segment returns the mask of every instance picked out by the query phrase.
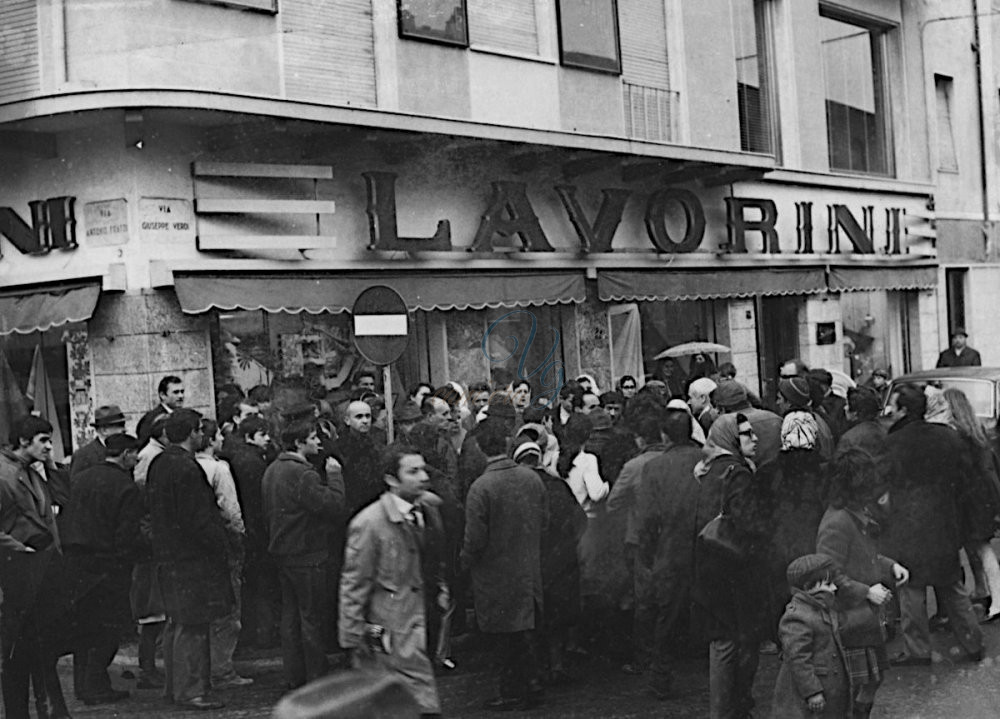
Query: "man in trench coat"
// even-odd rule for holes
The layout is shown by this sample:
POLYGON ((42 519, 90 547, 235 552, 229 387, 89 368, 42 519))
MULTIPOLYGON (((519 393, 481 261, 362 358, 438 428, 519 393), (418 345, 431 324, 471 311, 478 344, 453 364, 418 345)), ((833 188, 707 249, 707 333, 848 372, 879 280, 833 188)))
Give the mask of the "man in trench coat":
POLYGON ((349 526, 343 571, 341 575, 339 633, 341 645, 350 650, 355 668, 377 665, 400 677, 419 704, 422 716, 440 716, 440 705, 427 648, 426 602, 429 595, 444 609, 451 602, 444 579, 444 532, 438 509, 441 500, 428 491, 429 480, 424 459, 415 448, 397 444, 386 448, 383 457, 384 477, 389 489, 355 516, 349 526))
POLYGON ((488 458, 486 470, 472 485, 467 496, 465 537, 460 559, 463 566, 471 570, 475 611, 480 630, 492 636, 499 663, 499 696, 487 703, 488 708, 503 710, 528 707, 541 699, 537 632, 540 627, 543 591, 541 572, 541 538, 547 519, 547 490, 536 472, 517 464, 506 456, 508 433, 505 423, 486 419, 477 431, 479 445, 488 458))
POLYGON ((223 521, 217 507, 215 496, 192 452, 201 442, 200 413, 189 409, 176 409, 165 423, 166 438, 171 444, 149 464, 147 487, 154 558, 157 562, 162 593, 168 621, 163 640, 166 671, 165 698, 184 708, 214 710, 224 705, 209 698, 209 626, 211 621, 228 613, 233 603, 226 552, 227 540, 223 521))

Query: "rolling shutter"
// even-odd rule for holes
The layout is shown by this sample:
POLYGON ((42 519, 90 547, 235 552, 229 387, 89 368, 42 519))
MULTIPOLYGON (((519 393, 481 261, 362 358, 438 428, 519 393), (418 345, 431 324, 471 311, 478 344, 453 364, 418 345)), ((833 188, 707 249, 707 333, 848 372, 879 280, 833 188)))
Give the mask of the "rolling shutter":
POLYGON ((375 106, 376 101, 373 23, 371 0, 283 0, 280 6, 283 38, 285 93, 288 98, 334 104, 365 105, 375 106))
POLYGON ((532 55, 538 55, 538 42, 535 9, 535 0, 468 0, 468 11, 470 40, 471 44, 532 55))
POLYGON ((40 73, 37 5, 36 0, 1 0, 0 5, 0 101, 16 100, 40 91, 40 73))
POLYGON ((626 0, 618 3, 621 43, 623 80, 632 84, 665 90, 670 89, 664 4, 663 0, 626 0))

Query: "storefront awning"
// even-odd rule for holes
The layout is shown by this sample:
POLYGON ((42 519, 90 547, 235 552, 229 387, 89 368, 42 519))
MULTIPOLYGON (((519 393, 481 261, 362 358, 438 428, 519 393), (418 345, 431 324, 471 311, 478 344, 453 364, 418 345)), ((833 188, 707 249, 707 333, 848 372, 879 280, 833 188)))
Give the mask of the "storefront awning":
POLYGON ((712 272, 694 271, 649 270, 600 272, 598 276, 599 299, 605 301, 658 300, 691 300, 780 295, 798 295, 825 292, 827 288, 823 268, 803 268, 799 269, 729 269, 712 272))
POLYGON ((888 290, 914 290, 935 288, 938 283, 937 267, 919 266, 921 267, 888 267, 884 268, 870 267, 830 267, 829 286, 831 291, 838 292, 888 290))
POLYGON ((0 292, 0 336, 14 333, 27 334, 38 331, 45 331, 69 323, 86 321, 92 316, 101 292, 101 284, 99 280, 83 283, 63 284, 0 292))
POLYGON ((584 274, 544 272, 511 273, 507 272, 451 273, 441 272, 436 274, 378 275, 226 274, 195 274, 175 275, 175 290, 184 313, 198 314, 213 308, 227 310, 266 310, 271 312, 312 313, 350 311, 358 294, 372 285, 387 285, 400 293, 410 310, 482 309, 582 302, 586 296, 584 274))

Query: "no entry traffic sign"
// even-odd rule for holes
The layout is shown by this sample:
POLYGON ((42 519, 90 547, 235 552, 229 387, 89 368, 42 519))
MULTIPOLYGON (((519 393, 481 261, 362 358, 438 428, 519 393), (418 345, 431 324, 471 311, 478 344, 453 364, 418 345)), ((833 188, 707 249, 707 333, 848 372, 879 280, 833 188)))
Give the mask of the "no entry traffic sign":
POLYGON ((396 361, 405 350, 408 340, 408 317, 406 305, 402 297, 392 288, 385 286, 372 286, 362 292, 357 298, 352 309, 355 345, 360 354, 375 365, 386 366, 396 361))

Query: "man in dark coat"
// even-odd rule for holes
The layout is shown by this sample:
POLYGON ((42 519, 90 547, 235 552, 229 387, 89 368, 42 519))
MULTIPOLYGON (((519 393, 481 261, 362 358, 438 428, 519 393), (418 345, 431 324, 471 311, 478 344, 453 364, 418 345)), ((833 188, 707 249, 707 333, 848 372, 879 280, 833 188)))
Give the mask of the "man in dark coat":
POLYGON ((702 451, 690 440, 692 417, 683 410, 667 409, 663 421, 663 432, 667 441, 667 448, 644 465, 636 489, 636 528, 638 543, 638 562, 645 566, 650 575, 649 582, 655 592, 654 625, 646 628, 652 633, 651 687, 658 696, 668 696, 671 690, 672 672, 670 653, 683 643, 689 624, 688 612, 693 571, 694 543, 698 530, 695 519, 698 505, 699 485, 694 476, 694 468, 702 457, 702 451))
POLYGON ((52 447, 52 427, 46 420, 29 415, 15 424, 10 438, 13 449, 0 450, 0 586, 4 602, 0 614, 0 647, 2 651, 2 673, 0 677, 3 693, 4 715, 10 719, 28 719, 29 684, 31 675, 42 663, 37 604, 39 589, 47 569, 59 551, 58 537, 50 494, 44 482, 32 466, 35 462, 48 462, 52 447))
POLYGON ((967 345, 967 334, 964 328, 958 327, 952 333, 950 338, 951 346, 940 354, 937 362, 936 367, 962 367, 981 366, 981 358, 979 352, 967 345))
POLYGON ((886 442, 887 457, 890 462, 890 515, 882 551, 910 570, 910 582, 898 589, 902 619, 903 652, 892 659, 897 664, 930 665, 930 639, 926 606, 926 587, 934 586, 939 606, 943 606, 956 637, 970 659, 977 661, 982 658, 982 635, 967 592, 964 587, 958 553, 961 546, 958 503, 966 490, 965 483, 971 474, 970 458, 965 455, 963 442, 956 431, 947 426, 925 422, 926 396, 913 385, 904 385, 892 393, 887 406, 894 420, 886 442))
POLYGON ((356 400, 349 403, 345 411, 346 431, 337 439, 332 448, 332 454, 341 463, 349 518, 376 499, 385 491, 385 485, 380 468, 380 450, 371 437, 372 413, 370 406, 365 402, 356 400))
POLYGON ((268 421, 258 415, 250 415, 233 430, 225 458, 229 461, 233 476, 246 530, 244 576, 241 611, 242 641, 254 644, 259 648, 271 647, 276 643, 280 596, 276 569, 267 552, 267 531, 261 489, 262 478, 268 465, 266 455, 270 441, 268 421))
POLYGON ((182 378, 175 376, 169 375, 162 378, 158 385, 158 396, 161 403, 144 414, 137 424, 136 432, 140 443, 140 447, 144 446, 151 436, 153 423, 159 416, 170 413, 184 406, 185 391, 182 378))
POLYGON ((226 532, 214 493, 194 455, 194 449, 201 444, 201 414, 190 409, 175 409, 165 423, 165 431, 169 446, 151 462, 147 477, 147 488, 154 558, 158 563, 160 583, 168 621, 163 640, 166 671, 165 696, 182 707, 209 710, 221 708, 223 704, 210 698, 208 680, 210 675, 209 636, 210 621, 228 614, 233 600, 228 568, 226 532))
POLYGON ((133 436, 121 433, 108 437, 101 446, 106 449, 106 457, 101 463, 83 470, 74 477, 62 545, 68 559, 81 569, 102 579, 84 596, 76 608, 79 635, 74 653, 74 675, 79 674, 81 685, 78 695, 88 706, 129 697, 129 692, 113 689, 107 670, 119 648, 119 639, 132 624, 129 598, 132 570, 145 544, 140 528, 145 509, 140 491, 130 474, 137 460, 138 440, 133 436))
MULTIPOLYGON (((327 670, 325 647, 328 635, 328 603, 327 566, 329 555, 329 528, 344 521, 344 495, 323 481, 308 459, 320 452, 321 443, 315 421, 298 421, 289 425, 282 432, 283 451, 267 469, 262 480, 263 508, 269 535, 268 551, 277 563, 282 597, 281 639, 284 671, 288 688, 296 688, 325 674, 327 670)), ((326 467, 327 474, 339 473, 339 463, 331 456, 326 467)))
POLYGON ((536 631, 540 626, 543 593, 540 558, 542 533, 547 520, 546 489, 537 474, 506 457, 508 436, 504 423, 494 421, 483 422, 477 430, 478 443, 488 460, 486 470, 471 486, 466 501, 466 526, 461 558, 462 565, 471 570, 475 611, 480 630, 492 636, 499 661, 499 696, 487 705, 495 710, 525 707, 541 699, 536 631))
POLYGON ((71 481, 78 474, 89 467, 100 465, 104 461, 106 452, 105 447, 108 438, 125 432, 126 419, 120 408, 116 405, 106 405, 99 408, 95 411, 93 425, 97 436, 89 443, 72 454, 69 472, 71 481))
POLYGON ((757 466, 762 466, 776 459, 780 451, 782 418, 773 412, 752 406, 749 394, 745 386, 737 381, 723 379, 712 395, 712 400, 721 414, 738 413, 746 416, 758 438, 758 446, 755 458, 757 466))
POLYGON ((849 425, 837 444, 838 453, 854 448, 863 450, 877 460, 883 455, 885 448, 886 430, 879 420, 880 406, 876 393, 867 387, 857 387, 848 389, 846 413, 849 425))

